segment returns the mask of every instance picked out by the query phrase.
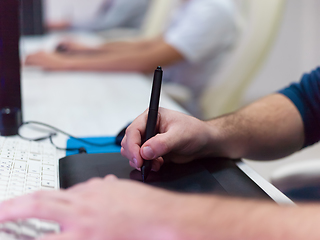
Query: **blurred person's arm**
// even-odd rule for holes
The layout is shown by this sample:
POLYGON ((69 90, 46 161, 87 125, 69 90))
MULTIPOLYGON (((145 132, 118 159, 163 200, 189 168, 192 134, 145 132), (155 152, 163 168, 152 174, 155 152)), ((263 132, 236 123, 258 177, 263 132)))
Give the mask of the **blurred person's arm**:
POLYGON ((316 240, 320 238, 318 224, 320 217, 320 208, 319 204, 295 206, 280 206, 271 202, 262 202, 246 199, 236 199, 211 195, 185 194, 168 191, 146 185, 135 181, 119 180, 112 176, 108 176, 104 179, 95 179, 85 183, 79 184, 66 190, 56 191, 43 191, 20 197, 4 202, 0 205, 0 222, 29 218, 38 218, 58 222, 63 230, 59 233, 41 236, 45 240, 82 240, 93 239, 97 240, 136 239, 145 240, 149 239, 162 240, 202 240, 206 239, 225 240, 229 239, 262 240, 282 240, 286 239, 295 240, 316 240))
POLYGON ((58 53, 61 49, 61 53, 70 54, 75 54, 94 53, 98 54, 114 52, 117 53, 125 52, 129 51, 142 50, 156 46, 157 44, 161 44, 163 40, 162 40, 161 37, 150 39, 144 39, 133 41, 115 41, 109 42, 93 47, 74 41, 67 40, 62 42, 58 44, 57 49, 58 53))
POLYGON ((104 54, 85 55, 77 55, 56 53, 48 53, 42 52, 30 55, 26 58, 26 65, 36 65, 48 70, 76 70, 99 71, 129 71, 152 72, 157 65, 165 66, 182 60, 183 56, 174 48, 169 45, 161 38, 156 39, 142 42, 134 46, 130 45, 126 49, 118 46, 118 50, 113 50, 104 54))

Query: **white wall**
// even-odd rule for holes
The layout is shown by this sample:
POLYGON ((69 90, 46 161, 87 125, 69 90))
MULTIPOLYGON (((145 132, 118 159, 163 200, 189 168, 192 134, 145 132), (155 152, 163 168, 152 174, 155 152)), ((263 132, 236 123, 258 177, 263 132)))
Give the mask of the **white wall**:
POLYGON ((300 78, 303 72, 307 72, 314 68, 320 64, 320 0, 287 0, 287 2, 283 18, 283 22, 280 27, 278 36, 268 58, 254 82, 247 92, 245 99, 245 104, 260 97, 273 92, 287 85, 293 81, 298 81, 300 78))
MULTIPOLYGON (((286 6, 283 19, 278 36, 267 60, 252 85, 247 92, 243 103, 248 103, 263 96, 276 91, 294 81, 298 81, 303 73, 311 70, 320 65, 320 0, 287 0, 286 6)), ((255 169, 264 177, 269 180, 271 173, 277 168, 289 163, 314 158, 320 158, 320 144, 316 145, 284 159, 271 162, 254 162, 250 161, 249 164, 255 169)))

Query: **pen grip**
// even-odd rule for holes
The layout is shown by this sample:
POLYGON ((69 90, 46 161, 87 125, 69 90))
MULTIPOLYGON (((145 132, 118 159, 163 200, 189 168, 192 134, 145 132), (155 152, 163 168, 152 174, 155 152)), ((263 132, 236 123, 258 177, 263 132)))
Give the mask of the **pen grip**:
MULTIPOLYGON (((146 128, 145 139, 143 143, 150 139, 151 138, 156 135, 156 127, 157 121, 158 111, 154 109, 149 109, 148 116, 148 118, 146 128)), ((145 181, 150 172, 152 168, 152 161, 148 160, 144 160, 142 167, 141 166, 142 178, 143 182, 145 181)))
POLYGON ((157 121, 158 111, 154 109, 149 109, 148 116, 147 124, 146 127, 145 140, 144 142, 148 140, 154 136, 156 135, 156 127, 157 121))

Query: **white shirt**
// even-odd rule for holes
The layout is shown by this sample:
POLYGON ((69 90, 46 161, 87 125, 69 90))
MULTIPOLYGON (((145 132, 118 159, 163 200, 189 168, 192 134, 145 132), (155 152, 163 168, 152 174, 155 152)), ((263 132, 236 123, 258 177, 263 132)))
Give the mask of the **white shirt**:
POLYGON ((184 56, 185 60, 166 68, 164 72, 164 81, 175 82, 189 87, 192 91, 195 98, 198 98, 206 84, 212 76, 214 72, 221 62, 229 48, 234 44, 237 38, 237 27, 235 13, 235 7, 232 0, 189 0, 182 3, 174 15, 170 24, 164 34, 165 41, 176 49, 184 56))
POLYGON ((139 28, 144 18, 150 2, 150 0, 103 0, 101 5, 97 7, 95 15, 90 19, 84 19, 84 21, 80 20, 73 22, 72 26, 75 28, 87 29, 92 30, 104 30, 114 28, 139 28))

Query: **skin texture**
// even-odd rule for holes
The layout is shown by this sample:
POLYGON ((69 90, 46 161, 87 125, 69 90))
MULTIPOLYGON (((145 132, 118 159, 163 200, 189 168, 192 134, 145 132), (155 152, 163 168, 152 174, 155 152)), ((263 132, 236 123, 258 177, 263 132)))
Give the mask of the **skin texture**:
POLYGON ((97 48, 91 48, 72 42, 65 42, 60 44, 57 48, 63 50, 52 52, 40 52, 27 56, 25 61, 25 65, 30 66, 39 66, 45 70, 56 71, 66 71, 70 70, 77 71, 127 71, 148 72, 152 72, 157 65, 166 66, 183 60, 184 58, 177 50, 169 45, 161 37, 148 40, 142 40, 134 42, 117 42, 105 44, 97 48))
MULTIPOLYGON (((302 204, 298 206, 280 206, 274 203, 209 195, 173 193, 130 180, 120 180, 111 175, 103 179, 94 179, 65 190, 35 193, 0 203, 0 221, 28 218, 39 218, 53 220, 61 225, 62 230, 60 234, 44 236, 43 240, 97 240, 130 239, 203 240, 207 239, 224 240, 236 239, 253 240, 311 240, 320 238, 318 223, 320 219, 320 204, 302 204)), ((139 169, 142 164, 142 158, 149 160, 153 159, 153 170, 158 170, 164 161, 187 162, 203 156, 248 157, 270 159, 287 155, 300 149, 304 142, 303 125, 299 112, 287 98, 279 94, 273 94, 234 113, 207 122, 176 112, 161 108, 157 124, 159 133, 141 146, 141 140, 144 134, 147 112, 142 113, 128 128, 122 143, 121 153, 128 158, 131 166, 139 169)))
MULTIPOLYGON (((233 114, 226 115, 208 122, 210 129, 219 129, 219 136, 223 136, 218 141, 224 153, 224 156, 232 158, 245 158, 259 160, 271 160, 287 156, 301 149, 304 143, 304 128, 301 116, 294 104, 288 98, 281 94, 273 94, 262 99, 248 106, 233 114)), ((209 145, 216 144, 213 140, 209 145)))

